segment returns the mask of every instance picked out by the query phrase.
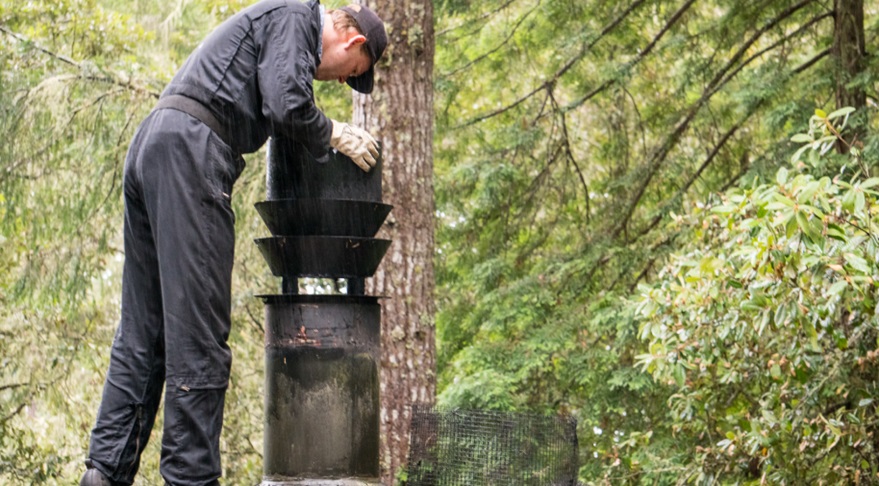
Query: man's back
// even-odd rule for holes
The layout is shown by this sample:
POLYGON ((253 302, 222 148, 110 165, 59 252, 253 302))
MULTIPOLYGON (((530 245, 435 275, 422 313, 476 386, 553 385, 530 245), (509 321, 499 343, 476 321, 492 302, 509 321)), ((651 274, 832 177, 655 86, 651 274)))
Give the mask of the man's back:
POLYGON ((194 99, 209 108, 221 122, 231 127, 236 149, 242 153, 250 153, 260 148, 272 133, 282 133, 307 145, 317 158, 325 153, 331 127, 329 121, 314 105, 312 83, 315 67, 319 64, 321 31, 320 8, 317 2, 301 3, 297 0, 264 0, 241 11, 220 25, 190 56, 167 87, 163 95, 180 94, 194 99))

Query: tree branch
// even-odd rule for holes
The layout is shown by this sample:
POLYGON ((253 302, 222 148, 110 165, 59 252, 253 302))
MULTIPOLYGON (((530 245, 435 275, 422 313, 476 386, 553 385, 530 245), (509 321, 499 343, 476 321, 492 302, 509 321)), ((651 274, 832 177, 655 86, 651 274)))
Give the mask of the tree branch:
MULTIPOLYGON (((731 127, 724 135, 721 140, 712 150, 696 172, 685 184, 665 205, 666 206, 670 203, 679 199, 695 182, 729 140, 759 108, 763 104, 762 100, 738 122, 731 127)), ((830 54, 832 49, 828 48, 791 72, 794 74, 799 74, 822 58, 830 54)), ((659 223, 663 216, 662 207, 659 212, 649 224, 644 229, 639 232, 639 236, 642 236, 650 231, 659 223)), ((733 179, 733 181, 738 179, 746 168, 742 166, 742 170, 733 179)), ((726 190, 730 184, 725 184, 722 190, 726 190)), ((823 15, 815 18, 820 19, 827 17, 823 15)))
POLYGON ((81 69, 80 64, 69 57, 51 51, 39 45, 25 37, 10 30, 4 25, 0 24, 0 31, 23 43, 31 46, 35 49, 47 55, 79 69, 81 69))
POLYGON ((0 425, 4 424, 13 418, 23 410, 26 405, 26 403, 21 403, 17 408, 10 413, 5 416, 1 419, 0 420, 0 425))
POLYGON ((578 53, 564 65, 554 73, 551 78, 519 98, 511 104, 488 113, 469 120, 458 126, 454 129, 461 129, 499 115, 514 108, 527 100, 536 94, 554 85, 560 77, 566 73, 581 60, 583 59, 588 51, 608 34, 616 28, 625 18, 647 0, 636 0, 621 14, 603 29, 596 38, 582 46, 578 53))
POLYGON ((20 388, 29 385, 29 383, 12 383, 10 384, 0 385, 0 391, 4 391, 10 389, 20 388))
MULTIPOLYGON (((664 36, 680 19, 687 10, 694 4, 696 0, 687 0, 689 1, 676 11, 659 32, 644 49, 640 50, 635 58, 623 65, 623 68, 616 70, 619 72, 625 72, 642 61, 655 47, 664 36)), ((606 81, 579 99, 567 105, 564 110, 567 111, 573 110, 609 87, 615 82, 614 77, 606 81)))
POLYGON ((257 318, 253 313, 249 305, 245 305, 244 308, 247 315, 253 327, 261 333, 265 333, 265 330, 262 323, 262 319, 257 318))
POLYGON ((822 20, 833 16, 833 12, 831 11, 813 18, 811 20, 789 35, 783 37, 771 45, 761 50, 742 62, 743 63, 717 83, 719 88, 720 87, 726 84, 745 67, 754 60, 766 53, 782 45, 787 41, 791 39, 795 39, 801 32, 822 20))
MULTIPOLYGON (((470 26, 495 14, 503 10, 516 0, 509 0, 497 8, 483 14, 479 17, 470 21, 465 22, 460 25, 446 28, 438 32, 435 37, 443 36, 455 30, 457 30, 466 26, 470 26)), ((475 29, 474 33, 479 32, 481 28, 475 29)), ((453 42, 461 38, 454 39, 448 41, 453 42)), ((473 35, 471 33, 466 35, 473 35)))
POLYGON ((444 78, 452 76, 471 67, 499 50, 507 44, 527 18, 540 6, 542 0, 538 0, 536 4, 519 19, 506 37, 495 47, 463 65, 447 73, 442 73, 437 76, 440 78, 444 78))
MULTIPOLYGON (((777 26, 780 22, 816 0, 804 0, 785 10, 779 15, 766 24, 751 36, 716 74, 706 87, 699 99, 690 106, 684 117, 656 151, 647 165, 644 176, 638 178, 640 183, 635 195, 630 201, 623 217, 611 233, 615 239, 628 225, 650 182, 671 151, 677 144, 704 104, 728 82, 733 78, 726 76, 744 55, 759 39, 765 32, 777 26)), ((736 73, 742 68, 738 68, 732 74, 736 73)))
POLYGON ((96 76, 92 74, 87 74, 88 69, 80 63, 69 57, 52 51, 9 29, 4 25, 0 24, 0 31, 24 44, 29 46, 38 51, 64 63, 76 68, 80 71, 78 78, 90 81, 105 83, 115 85, 141 94, 145 94, 157 99, 161 96, 159 92, 133 84, 130 78, 126 80, 118 77, 108 76, 96 76))
POLYGON ((664 209, 671 203, 680 199, 689 189, 701 175, 703 171, 707 168, 730 139, 741 127, 756 111, 756 105, 755 109, 746 114, 743 119, 736 123, 726 132, 718 143, 712 150, 697 170, 677 192, 677 193, 664 204, 653 219, 643 230, 639 231, 639 236, 643 236, 654 228, 660 222, 664 215, 664 209))
MULTIPOLYGON (((586 272, 586 278, 590 280, 597 270, 607 264, 613 258, 606 248, 586 272)), ((716 153, 743 124, 748 119, 748 115, 727 131, 722 140, 709 155, 707 161, 703 162, 703 166, 716 156, 716 153)), ((822 51, 806 62, 791 71, 793 75, 802 73, 822 59, 830 54, 829 48, 822 51)), ((744 171, 743 169, 732 179, 736 180, 743 175, 744 171)), ((647 234, 647 231, 639 233, 638 238, 642 237, 647 234)), ((650 225, 658 224, 658 220, 653 220, 650 225)), ((633 214, 630 209, 627 219, 633 214)), ((724 79, 725 84, 730 79, 724 79)), ((823 15, 818 17, 823 19, 823 15)), ((618 236, 618 231, 614 236, 618 236)), ((624 227, 626 223, 620 226, 624 227)), ((688 185, 692 184, 692 180, 688 185)), ((728 188, 728 184, 724 189, 728 188)), ((716 92, 716 89, 711 91, 716 92)))
MULTIPOLYGON (((568 159, 574 167, 576 173, 583 188, 586 206, 586 224, 587 226, 591 224, 591 213, 589 187, 582 170, 573 154, 573 150, 571 146, 569 133, 565 113, 561 112, 559 115, 561 119, 561 126, 563 135, 564 147, 565 153, 568 159)), ((553 101, 555 104, 555 100, 553 97, 553 101)))
POLYGON ((808 69, 823 58, 828 56, 832 52, 832 48, 828 48, 819 53, 811 59, 807 61, 792 71, 794 74, 798 74, 808 69))

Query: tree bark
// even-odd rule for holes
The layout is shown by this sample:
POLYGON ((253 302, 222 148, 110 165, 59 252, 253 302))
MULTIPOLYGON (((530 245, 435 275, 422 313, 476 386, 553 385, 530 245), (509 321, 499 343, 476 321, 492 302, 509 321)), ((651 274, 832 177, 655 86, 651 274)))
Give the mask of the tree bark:
POLYGON ((375 90, 371 95, 354 94, 354 121, 376 135, 382 144, 384 201, 395 206, 379 236, 392 239, 392 244, 378 271, 368 284, 368 293, 388 297, 382 301, 382 369, 381 374, 382 482, 391 486, 399 469, 405 465, 408 452, 409 428, 413 403, 433 403, 435 399, 435 324, 434 232, 435 208, 433 182, 433 72, 434 50, 433 8, 431 0, 411 0, 403 3, 390 0, 365 1, 384 20, 389 38, 388 48, 376 68, 375 90))
MULTIPOLYGON (((852 79, 864 70, 866 56, 864 22, 864 9, 863 0, 834 0, 835 19, 834 26, 833 53, 837 75, 836 100, 838 108, 851 106, 859 110, 866 106, 866 93, 862 88, 846 86, 852 79)), ((851 127, 854 131, 853 136, 858 140, 863 140, 865 125, 851 127)), ((848 153, 848 145, 838 141, 836 148, 839 153, 848 153)))

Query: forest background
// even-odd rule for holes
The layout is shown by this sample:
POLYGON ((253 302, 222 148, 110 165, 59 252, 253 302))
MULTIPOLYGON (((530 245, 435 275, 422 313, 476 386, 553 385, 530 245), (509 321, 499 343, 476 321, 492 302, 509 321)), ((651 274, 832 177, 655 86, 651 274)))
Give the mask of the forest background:
MULTIPOLYGON (((433 155, 435 302, 435 370, 426 370, 442 406, 573 414, 579 421, 581 480, 588 484, 879 484, 879 298, 876 106, 879 63, 869 47, 877 45, 879 2, 866 0, 628 0, 619 2, 559 0, 411 1, 434 15, 431 36, 414 27, 404 33, 408 43, 435 42, 433 155)), ((0 0, 0 451, 0 484, 77 484, 118 318, 122 223, 121 170, 130 137, 178 66, 211 28, 250 2, 245 0, 0 0)), ((233 292, 233 376, 227 399, 222 451, 226 484, 256 484, 261 480, 263 357, 262 303, 254 295, 275 292, 278 286, 251 240, 268 233, 252 205, 264 197, 264 152, 247 156, 248 166, 235 188, 237 247, 233 292)), ((335 83, 316 83, 317 102, 333 119, 351 119, 351 92, 335 83)), ((144 457, 138 484, 157 484, 160 419, 144 457)))

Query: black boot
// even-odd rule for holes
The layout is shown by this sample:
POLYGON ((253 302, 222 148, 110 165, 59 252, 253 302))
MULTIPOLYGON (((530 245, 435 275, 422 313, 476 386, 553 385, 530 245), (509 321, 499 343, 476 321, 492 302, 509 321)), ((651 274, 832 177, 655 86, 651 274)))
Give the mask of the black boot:
POLYGON ((93 468, 89 468, 85 473, 82 478, 80 482, 80 486, 113 486, 113 483, 108 479, 99 471, 93 468))

